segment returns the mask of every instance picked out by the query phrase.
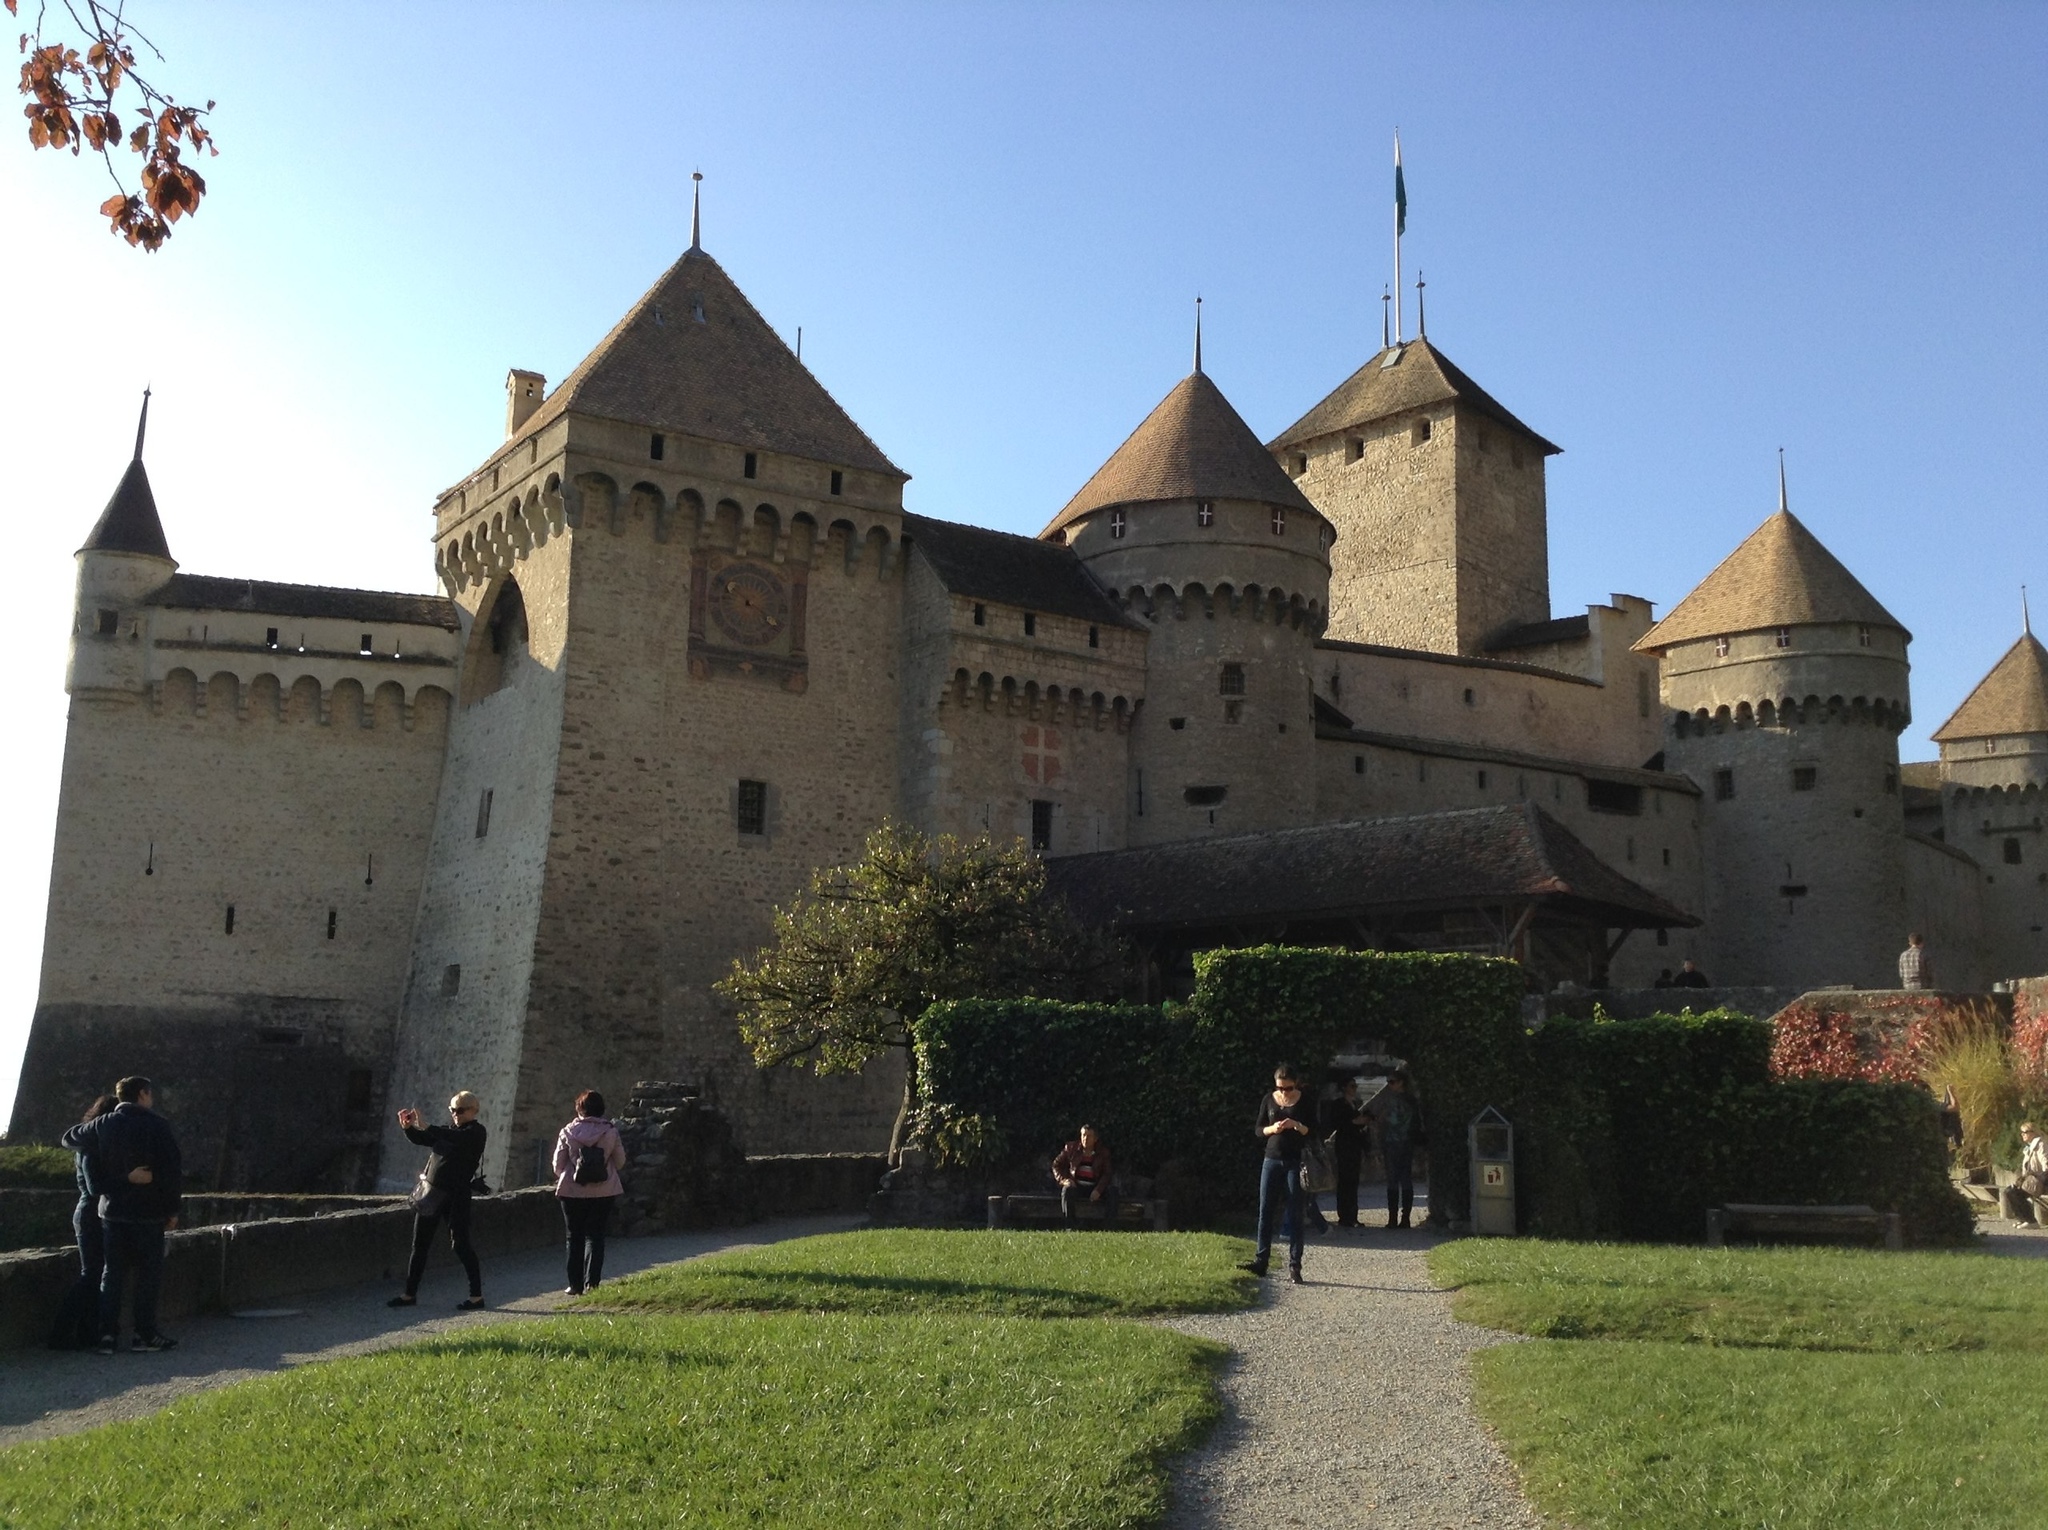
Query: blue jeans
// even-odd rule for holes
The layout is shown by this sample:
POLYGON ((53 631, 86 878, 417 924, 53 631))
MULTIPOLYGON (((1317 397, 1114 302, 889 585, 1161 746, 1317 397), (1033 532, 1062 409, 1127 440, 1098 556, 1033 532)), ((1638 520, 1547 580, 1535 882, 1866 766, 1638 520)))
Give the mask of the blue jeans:
POLYGON ((135 1334, 145 1339, 157 1336, 157 1306, 165 1253, 165 1229, 162 1221, 147 1222, 104 1220, 105 1260, 100 1289, 99 1319, 102 1338, 118 1336, 125 1277, 131 1265, 136 1273, 133 1308, 135 1334))
POLYGON ((100 1336, 98 1316, 100 1288, 104 1269, 104 1235, 94 1199, 82 1197, 74 1211, 73 1224, 81 1271, 63 1300, 51 1337, 52 1348, 90 1348, 100 1336))
POLYGON ((1301 1265, 1305 1227, 1305 1215, 1298 1163, 1280 1159, 1264 1159, 1261 1172, 1257 1251, 1254 1259, 1262 1269, 1268 1264, 1276 1225, 1286 1213, 1291 1266, 1301 1265))

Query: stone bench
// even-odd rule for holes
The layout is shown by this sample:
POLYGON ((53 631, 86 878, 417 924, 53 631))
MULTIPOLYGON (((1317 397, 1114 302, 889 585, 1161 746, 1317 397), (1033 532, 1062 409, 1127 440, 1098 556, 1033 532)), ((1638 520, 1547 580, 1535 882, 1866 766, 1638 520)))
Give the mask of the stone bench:
MULTIPOLYGON (((1028 1225, 1065 1224, 1059 1196, 1055 1194, 1010 1194, 987 1196, 987 1224, 990 1229, 1028 1225)), ((1139 1230, 1167 1231, 1168 1226, 1168 1203, 1164 1197, 1141 1198, 1123 1197, 1118 1203, 1118 1227, 1139 1230)), ((1102 1223, 1106 1221, 1106 1207, 1102 1202, 1082 1201, 1076 1208, 1076 1221, 1102 1223)))
POLYGON ((1728 1232, 1778 1234, 1792 1237, 1826 1238, 1857 1234, 1877 1234, 1886 1250, 1903 1249, 1903 1231, 1898 1212, 1880 1212, 1866 1205, 1802 1206, 1803 1205, 1729 1204, 1706 1212, 1707 1246, 1724 1247, 1728 1232))

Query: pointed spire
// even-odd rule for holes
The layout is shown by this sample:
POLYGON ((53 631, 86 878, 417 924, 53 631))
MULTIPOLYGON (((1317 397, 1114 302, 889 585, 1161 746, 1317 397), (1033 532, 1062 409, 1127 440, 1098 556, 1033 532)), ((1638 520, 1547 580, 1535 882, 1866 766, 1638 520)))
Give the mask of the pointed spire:
POLYGON ((107 504, 80 551, 130 553, 172 561, 143 460, 150 391, 146 387, 138 419, 133 455, 107 504))
POLYGON ((148 411, 151 389, 146 385, 143 395, 136 435, 133 460, 139 462, 143 456, 148 411))
POLYGON ((1199 375, 1202 371, 1202 297, 1198 294, 1195 301, 1195 320, 1193 366, 1193 372, 1199 375))
POLYGON ((703 178, 701 171, 693 171, 693 197, 690 251, 701 251, 701 185, 703 178))
POLYGON ((1785 454, 1783 446, 1778 449, 1779 485, 1780 489, 1778 509, 1780 514, 1789 513, 1789 506, 1786 481, 1785 454))
POLYGON ((1421 268, 1418 267, 1418 278, 1415 284, 1418 296, 1418 336, 1426 339, 1426 316, 1424 304, 1424 294, 1426 285, 1421 268))

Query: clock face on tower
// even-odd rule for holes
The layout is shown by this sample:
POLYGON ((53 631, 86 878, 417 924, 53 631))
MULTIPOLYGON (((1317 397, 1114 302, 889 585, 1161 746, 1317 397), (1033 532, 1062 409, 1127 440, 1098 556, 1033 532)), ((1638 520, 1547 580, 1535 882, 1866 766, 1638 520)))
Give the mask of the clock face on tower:
POLYGON ((708 604, 713 622, 723 638, 746 648, 764 648, 775 644, 786 635, 790 611, 789 593, 783 581, 772 571, 755 564, 733 563, 711 572, 708 604))

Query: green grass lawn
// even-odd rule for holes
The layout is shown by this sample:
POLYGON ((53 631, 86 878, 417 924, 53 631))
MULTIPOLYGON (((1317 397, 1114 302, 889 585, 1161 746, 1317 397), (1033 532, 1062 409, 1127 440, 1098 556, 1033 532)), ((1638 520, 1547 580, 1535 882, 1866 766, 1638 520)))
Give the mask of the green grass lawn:
POLYGON ((1545 1339, 1483 1351, 1473 1359, 1480 1411, 1502 1436, 1539 1509, 1583 1530, 1672 1530, 1739 1525, 1788 1530, 1848 1526, 2036 1527, 2048 1519, 2048 1461, 2037 1445, 2048 1428, 2042 1381, 2048 1338, 2048 1264, 1976 1254, 1897 1254, 1825 1249, 1725 1250, 1463 1239, 1432 1252, 1435 1278, 1459 1287, 1454 1308, 1465 1319, 1545 1339))
POLYGON ((605 1285, 586 1302, 610 1309, 697 1311, 725 1309, 843 1311, 885 1314, 914 1310, 1034 1317, 1125 1316, 1240 1309, 1255 1302, 1259 1281, 1236 1267, 1249 1253, 1242 1240, 1201 1233, 1146 1235, 877 1229, 828 1235, 736 1251, 642 1272, 605 1285))
MULTIPOLYGON (((1223 1273, 1245 1250, 1228 1239, 890 1232, 782 1243, 766 1275, 743 1273, 762 1254, 720 1256, 734 1292, 766 1279, 783 1309, 807 1288, 837 1306, 843 1276, 922 1284, 856 1288, 873 1311, 590 1312, 505 1323, 366 1357, 322 1363, 186 1399, 149 1418, 0 1452, 0 1527, 112 1524, 437 1526, 581 1523, 1118 1527, 1154 1523, 1165 1507, 1167 1459, 1197 1442, 1217 1415, 1215 1370, 1226 1351, 1208 1342, 1132 1321, 1016 1316, 1011 1312, 1148 1312, 1242 1305, 1246 1293, 1223 1273)), ((702 1293, 653 1272, 605 1292, 641 1283, 701 1305, 702 1293)))

